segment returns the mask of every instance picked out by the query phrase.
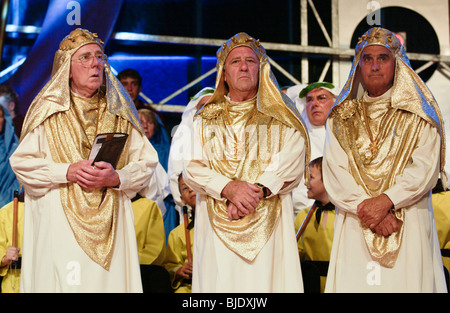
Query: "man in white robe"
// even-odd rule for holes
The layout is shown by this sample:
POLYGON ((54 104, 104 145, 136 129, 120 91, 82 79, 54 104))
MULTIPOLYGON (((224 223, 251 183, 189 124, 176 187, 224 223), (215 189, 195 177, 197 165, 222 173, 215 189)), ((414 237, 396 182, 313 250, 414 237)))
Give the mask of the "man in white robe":
POLYGON ((156 152, 143 134, 136 111, 127 92, 111 72, 103 51, 103 44, 97 35, 82 29, 76 29, 62 41, 56 55, 51 79, 31 104, 25 121, 20 144, 10 161, 12 167, 25 190, 25 212, 21 285, 21 292, 142 292, 142 288, 131 199, 140 191, 144 194, 158 160, 156 152), (124 148, 116 165, 102 161, 93 163, 88 158, 94 139, 99 133, 124 133, 128 135, 124 148))
POLYGON ((331 200, 336 206, 335 232, 325 292, 447 292, 431 200, 431 191, 444 167, 444 156, 443 127, 439 109, 431 93, 421 79, 411 68, 403 46, 393 33, 383 28, 372 28, 361 37, 355 50, 355 57, 349 78, 330 113, 327 123, 327 134, 324 153, 323 176, 325 186, 331 200))
POLYGON ((194 118, 194 128, 193 159, 187 161, 183 173, 184 181, 198 194, 196 209, 196 228, 193 252, 194 257, 192 287, 192 292, 303 292, 303 286, 299 259, 296 247, 293 219, 291 192, 298 184, 305 170, 305 164, 309 159, 309 141, 305 127, 294 105, 280 90, 271 72, 265 51, 259 42, 244 33, 239 33, 228 40, 217 52, 218 68, 215 92, 194 118))

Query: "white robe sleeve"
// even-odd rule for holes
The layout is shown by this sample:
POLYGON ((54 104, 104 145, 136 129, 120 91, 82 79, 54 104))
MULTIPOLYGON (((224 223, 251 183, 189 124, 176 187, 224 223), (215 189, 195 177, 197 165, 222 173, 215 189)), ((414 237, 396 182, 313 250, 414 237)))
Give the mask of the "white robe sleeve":
POLYGON ((269 166, 266 169, 257 180, 256 182, 261 184, 269 188, 273 195, 280 194, 285 194, 291 192, 299 183, 301 181, 304 174, 305 164, 305 140, 301 133, 292 128, 286 128, 284 143, 279 152, 272 156, 269 166), (282 188, 285 182, 291 183, 284 188, 282 188))
POLYGON ((49 150, 44 127, 45 126, 41 125, 25 136, 13 154, 10 158, 10 164, 19 181, 24 187, 27 193, 32 196, 39 197, 44 195, 54 188, 58 188, 60 183, 67 183, 66 174, 70 164, 58 163, 53 162, 51 155, 45 152, 49 150))
POLYGON ((196 192, 202 194, 207 194, 218 200, 226 200, 221 194, 223 189, 231 180, 231 179, 209 168, 208 162, 204 156, 203 149, 201 142, 201 120, 199 119, 194 121, 193 126, 194 131, 191 143, 193 145, 187 149, 192 153, 190 155, 186 155, 183 172, 182 172, 185 183, 196 192))
POLYGON ((395 184, 390 188, 384 192, 392 201, 396 209, 407 207, 416 203, 436 185, 439 176, 440 160, 440 137, 436 129, 429 124, 427 124, 424 129, 423 133, 416 148, 412 154, 411 161, 405 168, 402 174, 396 177, 395 184))
POLYGON ((131 140, 129 148, 127 152, 128 154, 128 160, 126 165, 122 169, 117 170, 120 180, 119 190, 124 192, 131 200, 137 193, 146 194, 148 190, 151 178, 158 163, 158 156, 156 151, 146 137, 133 127, 129 140, 131 140))
MULTIPOLYGON (((299 132, 291 128, 287 128, 285 137, 284 144, 280 151, 272 156, 269 164, 264 173, 262 173, 256 182, 260 183, 270 189, 272 194, 287 193, 297 186, 304 172, 305 162, 305 146, 304 139, 299 132), (291 182, 287 187, 281 190, 284 182, 291 182)), ((195 191, 203 194, 207 194, 218 200, 225 200, 221 195, 222 190, 231 179, 209 168, 206 160, 202 156, 186 161, 183 177, 188 185, 195 191)), ((199 128, 199 123, 194 123, 194 127, 193 152, 203 151, 199 139, 201 135, 199 128)))
MULTIPOLYGON (((439 168, 440 138, 436 131, 431 125, 427 125, 421 138, 417 146, 412 155, 411 161, 406 167, 402 175, 397 176, 394 185, 384 192, 393 202, 395 208, 400 208, 414 204, 433 188, 436 183, 439 173, 439 168)), ((357 205, 371 196, 366 194, 362 187, 357 184, 350 173, 348 158, 345 152, 330 129, 332 121, 328 120, 327 133, 324 152, 323 169, 323 175, 324 185, 332 202, 340 209, 356 214, 357 205)))
MULTIPOLYGON (((59 184, 68 182, 66 175, 70 164, 60 163, 55 163, 50 154, 46 136, 44 126, 40 125, 30 133, 26 135, 10 159, 11 166, 16 174, 17 178, 24 187, 29 195, 37 197, 43 196, 52 189, 59 188, 59 184)), ((124 168, 117 170, 121 182, 118 190, 125 192, 130 199, 139 191, 148 187, 149 180, 158 160, 157 153, 146 138, 136 130, 134 128, 128 140, 131 140, 130 147, 128 151, 128 163, 124 168)))

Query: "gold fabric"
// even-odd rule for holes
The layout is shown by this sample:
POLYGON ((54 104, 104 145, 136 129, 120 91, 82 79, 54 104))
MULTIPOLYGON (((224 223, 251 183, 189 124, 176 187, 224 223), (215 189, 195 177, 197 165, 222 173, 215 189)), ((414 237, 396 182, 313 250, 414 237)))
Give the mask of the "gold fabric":
POLYGON ((443 186, 447 186, 447 177, 444 170, 445 160, 445 137, 442 116, 438 105, 433 95, 421 78, 411 67, 405 50, 398 39, 391 31, 378 27, 369 29, 360 39, 355 49, 355 56, 348 79, 330 112, 336 107, 340 106, 343 101, 350 99, 359 99, 364 95, 364 90, 359 72, 359 63, 361 54, 365 47, 369 45, 380 45, 385 47, 391 51, 395 59, 395 68, 394 81, 391 93, 391 103, 392 107, 414 113, 423 118, 438 130, 441 140, 441 177, 443 186))
MULTIPOLYGON (((108 270, 112 255, 118 215, 119 191, 112 188, 102 188, 85 190, 76 183, 70 182, 60 186, 61 203, 70 226, 78 243, 90 258, 108 270)), ((131 134, 131 124, 109 112, 106 107, 106 102, 103 97, 83 98, 73 95, 69 110, 51 116, 44 121, 45 131, 54 163, 73 163, 87 159, 94 140, 97 133, 106 133, 117 132, 131 134)), ((123 153, 117 165, 118 170, 125 165, 126 157, 123 153)), ((127 151, 127 144, 124 150, 127 151)))
MULTIPOLYGON (((285 126, 273 118, 259 112, 256 107, 256 98, 242 103, 234 103, 227 101, 222 104, 224 108, 223 113, 215 119, 204 119, 203 126, 203 147, 224 147, 224 138, 226 138, 225 149, 205 149, 210 168, 221 174, 234 180, 240 180, 255 183, 260 174, 264 172, 271 159, 266 157, 273 154, 272 149, 279 150, 283 142, 285 126), (268 136, 263 139, 258 137, 257 125, 267 125, 267 134, 259 132, 259 136, 268 136), (277 127, 279 132, 273 132, 277 127), (213 136, 209 131, 214 131, 213 136), (250 131, 246 135, 246 129, 250 131), (275 133, 277 138, 272 137, 275 133)), ((236 221, 229 221, 226 202, 209 197, 207 205, 211 224, 216 233, 226 246, 247 261, 251 262, 257 255, 271 235, 281 212, 281 199, 276 196, 266 199, 262 199, 256 208, 255 212, 236 221)))
MULTIPOLYGON (((217 52, 218 68, 215 90, 212 96, 199 111, 196 115, 201 117, 203 130, 202 139, 203 149, 209 162, 210 168, 229 178, 254 183, 264 171, 269 164, 274 153, 278 152, 282 146, 286 127, 293 128, 301 132, 305 139, 306 151, 306 157, 305 164, 308 164, 310 156, 309 140, 306 129, 294 104, 280 91, 277 83, 271 71, 264 48, 256 40, 244 33, 239 33, 226 42, 217 52), (260 60, 258 93, 254 99, 238 103, 230 101, 227 96, 228 90, 223 78, 224 65, 227 56, 231 50, 240 46, 246 46, 251 48, 260 60)), ((217 235, 227 247, 249 263, 256 257, 270 237, 281 214, 281 200, 277 195, 260 201, 255 212, 236 221, 229 221, 227 213, 227 203, 207 196, 208 214, 212 227, 217 235)), ((306 182, 309 182, 309 174, 305 173, 306 182)))
MULTIPOLYGON (((69 74, 70 76, 71 59, 73 55, 78 49, 87 44, 96 43, 103 49, 101 42, 95 35, 84 29, 76 29, 63 40, 60 45, 60 49, 55 54, 51 78, 38 94, 32 102, 25 117, 23 128, 21 135, 21 140, 30 132, 42 123, 46 118, 55 113, 69 110, 71 95, 69 74), (67 50, 68 46, 73 47, 71 50, 67 50), (67 39, 72 37, 72 41, 67 39)), ((108 109, 110 112, 130 121, 134 126, 143 133, 135 107, 131 98, 126 90, 112 72, 108 63, 106 62, 104 68, 104 84, 99 88, 105 93, 108 109)))
MULTIPOLYGON (((57 163, 72 163, 87 159, 94 139, 97 134, 111 132, 131 133, 133 126, 143 133, 136 110, 128 93, 112 73, 108 64, 105 62, 104 77, 104 83, 96 94, 90 99, 79 97, 71 92, 69 76, 72 56, 81 47, 87 44, 94 43, 99 45, 103 49, 101 40, 95 35, 84 29, 76 29, 61 42, 60 49, 56 52, 53 66, 52 77, 32 102, 25 118, 21 140, 43 122, 53 161, 57 163)), ((119 204, 119 192, 111 188, 89 190, 85 190, 75 183, 70 182, 60 185, 61 204, 78 244, 91 259, 108 271, 113 251, 119 204)), ((126 154, 122 154, 116 169, 122 168, 126 163, 126 154)))
MULTIPOLYGON (((427 121, 412 113, 392 108, 389 100, 381 100, 367 104, 364 100, 352 99, 343 103, 335 112, 334 134, 349 157, 349 161, 352 174, 358 184, 362 186, 368 195, 375 197, 381 194, 395 183, 395 178, 403 172, 410 159, 416 145, 421 136, 427 121), (378 150, 372 158, 367 158, 366 152, 371 141, 366 126, 368 124, 378 146, 378 150), (340 114, 342 109, 350 106, 354 107, 354 112, 351 118, 340 114), (365 106, 365 115, 362 107, 365 106)), ((378 235, 367 227, 363 226, 364 237, 373 259, 387 267, 392 267, 395 263, 403 232, 404 208, 397 208, 393 213, 398 220, 402 222, 399 230, 388 237, 378 235)))
MULTIPOLYGON (((354 62, 347 82, 330 113, 330 117, 333 121, 333 131, 341 146, 347 154, 352 175, 357 183, 363 187, 368 195, 372 197, 378 196, 395 184, 395 178, 400 175, 411 160, 411 156, 422 134, 424 127, 428 123, 437 128, 441 135, 442 144, 441 151, 445 151, 444 136, 442 132, 442 120, 439 109, 431 93, 417 74, 411 69, 403 47, 398 40, 390 31, 380 28, 372 28, 361 37, 356 49, 354 62), (363 49, 368 45, 382 45, 388 48, 393 54, 395 58, 395 70, 393 88, 377 99, 371 99, 362 93, 361 79, 359 75, 359 60, 363 49), (375 145, 375 149, 370 150, 371 141, 375 145)), ((395 263, 402 240, 404 218, 405 214, 404 208, 395 208, 393 214, 401 223, 399 230, 386 238, 375 233, 366 227, 362 227, 365 240, 372 258, 387 267, 393 267, 395 263)), ((441 166, 443 170, 444 161, 441 157, 441 166)))

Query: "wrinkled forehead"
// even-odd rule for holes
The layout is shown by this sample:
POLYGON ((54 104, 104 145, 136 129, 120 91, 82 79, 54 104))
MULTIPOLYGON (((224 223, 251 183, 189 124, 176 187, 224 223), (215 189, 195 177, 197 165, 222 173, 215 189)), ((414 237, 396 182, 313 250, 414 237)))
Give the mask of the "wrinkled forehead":
POLYGON ((361 52, 361 56, 367 55, 376 56, 383 55, 387 55, 392 57, 395 58, 395 56, 392 50, 381 44, 372 44, 364 47, 361 52))
POLYGON ((227 63, 234 59, 243 58, 249 58, 249 57, 253 58, 259 62, 259 59, 254 50, 247 46, 238 46, 234 48, 228 53, 228 54, 225 60, 225 63, 227 63))
POLYGON ((75 56, 92 53, 97 54, 102 54, 103 52, 103 48, 99 45, 95 43, 88 43, 78 48, 73 54, 75 56))
POLYGON ((335 98, 337 97, 333 94, 333 93, 326 89, 321 87, 318 87, 313 89, 307 93, 306 98, 310 97, 310 98, 314 96, 325 95, 335 98))

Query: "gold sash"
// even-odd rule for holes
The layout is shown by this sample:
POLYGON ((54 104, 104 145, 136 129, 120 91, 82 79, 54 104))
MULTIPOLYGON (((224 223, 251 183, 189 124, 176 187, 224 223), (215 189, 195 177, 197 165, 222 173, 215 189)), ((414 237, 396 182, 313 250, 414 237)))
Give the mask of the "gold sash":
MULTIPOLYGON (((45 120, 44 125, 53 160, 57 163, 73 163, 88 159, 89 153, 96 135, 101 133, 118 132, 130 134, 132 126, 130 122, 109 112, 104 97, 96 96, 88 99, 79 97, 71 93, 71 104, 69 110, 53 114, 45 120)), ((115 240, 119 203, 119 192, 111 188, 85 190, 76 183, 70 182, 60 186, 61 203, 71 228, 79 245, 91 259, 104 268, 109 270, 115 240)), ((126 161, 126 154, 121 155, 116 169, 122 168, 126 161)), ((127 151, 128 142, 124 150, 127 151)))
MULTIPOLYGON (((375 198, 393 185, 397 176, 401 174, 411 159, 411 156, 427 122, 416 114, 391 107, 390 99, 367 103, 362 100, 344 100, 339 106, 334 108, 332 115, 334 122, 333 131, 341 146, 347 154, 352 175, 357 183, 362 186, 368 195, 375 198), (377 146, 377 152, 369 159, 366 153, 371 142, 370 136, 367 129, 368 124, 377 146), (363 107, 365 106, 366 114, 364 114, 363 107)), ((387 237, 375 233, 369 228, 362 226, 365 240, 372 258, 386 267, 393 267, 395 263, 402 240, 404 216, 404 208, 396 208, 394 215, 402 223, 399 230, 387 237)))
MULTIPOLYGON (((286 126, 274 118, 259 112, 256 106, 256 98, 245 102, 233 103, 227 100, 221 103, 209 105, 203 113, 203 132, 202 137, 204 150, 209 161, 210 168, 234 180, 240 180, 254 183, 267 167, 271 161, 270 157, 282 147, 286 126)), ((281 214, 281 200, 277 195, 266 199, 261 199, 254 212, 236 221, 229 221, 227 213, 227 203, 208 196, 207 200, 208 214, 211 225, 217 235, 227 247, 248 262, 252 262, 270 237, 281 214)))

